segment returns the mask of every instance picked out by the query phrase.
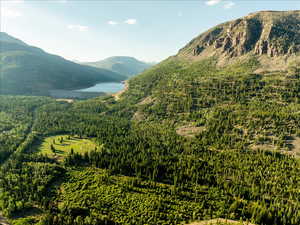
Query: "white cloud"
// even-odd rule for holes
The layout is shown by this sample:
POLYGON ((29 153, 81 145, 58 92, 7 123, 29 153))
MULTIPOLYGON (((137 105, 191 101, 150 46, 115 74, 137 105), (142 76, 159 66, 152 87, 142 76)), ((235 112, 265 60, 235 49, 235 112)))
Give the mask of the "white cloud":
POLYGON ((89 28, 87 26, 77 25, 68 25, 67 28, 72 30, 76 30, 81 32, 88 31, 89 28))
POLYGON ((137 23, 137 20, 135 19, 128 19, 123 22, 130 25, 133 25, 137 23))
POLYGON ((67 0, 57 0, 58 3, 67 3, 67 0))
POLYGON ((16 4, 24 3, 26 1, 22 0, 7 0, 7 3, 11 3, 16 4))
POLYGON ((5 18, 15 18, 20 17, 22 16, 21 12, 18 11, 7 7, 2 7, 1 10, 1 15, 5 18))
POLYGON ((183 13, 182 12, 178 12, 177 16, 178 14, 178 17, 182 17, 183 15, 183 13))
POLYGON ((207 5, 211 6, 219 4, 222 0, 209 0, 205 2, 206 4, 207 5))
MULTIPOLYGON (((132 18, 130 19, 126 19, 128 20, 123 21, 124 24, 133 25, 137 23, 137 20, 132 18)), ((120 23, 120 22, 112 20, 108 21, 107 20, 107 24, 112 25, 113 26, 121 24, 120 23)))
POLYGON ((236 4, 234 2, 230 1, 226 2, 225 1, 224 8, 226 9, 230 9, 236 4))
POLYGON ((119 23, 120 22, 110 20, 110 21, 107 22, 107 24, 112 25, 118 25, 119 23))

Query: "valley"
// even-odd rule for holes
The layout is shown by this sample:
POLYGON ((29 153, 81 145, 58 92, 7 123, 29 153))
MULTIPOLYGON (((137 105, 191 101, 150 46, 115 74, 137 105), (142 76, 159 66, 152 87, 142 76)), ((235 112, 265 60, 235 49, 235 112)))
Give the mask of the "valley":
POLYGON ((116 92, 83 100, 65 95, 59 99, 44 96, 0 95, 0 216, 0 222, 16 225, 39 225, 158 224, 220 224, 295 225, 300 224, 299 174, 300 170, 299 151, 300 141, 300 44, 298 40, 300 16, 299 11, 279 12, 262 11, 219 25, 196 37, 175 55, 123 82, 106 83, 105 93, 116 92), (272 69, 273 60, 284 67, 272 69), (262 47, 266 42, 267 50, 262 47))
POLYGON ((103 95, 107 93, 113 93, 119 91, 123 88, 122 81, 143 71, 153 65, 145 63, 134 58, 122 56, 112 57, 102 61, 97 62, 96 65, 88 63, 78 64, 67 60, 59 56, 50 54, 38 48, 27 44, 1 31, 0 36, 0 60, 1 72, 0 76, 1 82, 0 94, 16 95, 49 96, 56 98, 64 98, 87 99, 103 95))

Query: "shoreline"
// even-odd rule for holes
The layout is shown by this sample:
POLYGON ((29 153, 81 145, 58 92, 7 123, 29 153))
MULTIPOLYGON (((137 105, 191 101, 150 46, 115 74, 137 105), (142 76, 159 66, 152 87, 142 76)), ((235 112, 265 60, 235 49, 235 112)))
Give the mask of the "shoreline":
POLYGON ((129 86, 128 80, 126 80, 122 82, 124 85, 124 86, 123 90, 120 91, 114 94, 111 95, 115 98, 116 101, 120 100, 122 94, 128 90, 129 86))

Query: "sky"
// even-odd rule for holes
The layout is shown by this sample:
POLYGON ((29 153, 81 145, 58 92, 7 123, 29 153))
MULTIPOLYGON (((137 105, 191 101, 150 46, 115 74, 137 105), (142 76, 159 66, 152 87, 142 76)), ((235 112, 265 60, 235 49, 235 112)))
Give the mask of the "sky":
POLYGON ((97 61, 112 56, 131 56, 144 61, 157 62, 177 53, 179 49, 183 47, 192 39, 213 26, 234 19, 244 16, 252 12, 263 10, 300 10, 300 0, 196 0, 192 1, 186 0, 158 0, 150 1, 142 0, 120 1, 106 0, 95 0, 91 1, 85 0, 0 0, 1 17, 0 24, 0 30, 9 34, 29 44, 40 48, 52 54, 56 54, 70 60, 85 62, 97 61))

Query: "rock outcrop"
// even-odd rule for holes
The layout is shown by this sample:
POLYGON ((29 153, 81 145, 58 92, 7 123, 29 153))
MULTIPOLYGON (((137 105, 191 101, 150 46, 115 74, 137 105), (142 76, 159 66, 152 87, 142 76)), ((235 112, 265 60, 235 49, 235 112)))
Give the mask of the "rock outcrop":
POLYGON ((260 56, 261 55, 266 55, 270 57, 277 57, 285 55, 292 55, 300 53, 300 11, 261 11, 263 12, 252 13, 245 17, 219 25, 202 34, 193 40, 185 47, 179 51, 179 56, 198 57, 198 56, 213 55, 228 57, 228 58, 237 57, 250 53, 260 56))

